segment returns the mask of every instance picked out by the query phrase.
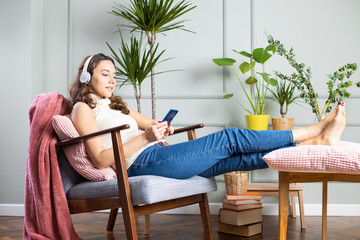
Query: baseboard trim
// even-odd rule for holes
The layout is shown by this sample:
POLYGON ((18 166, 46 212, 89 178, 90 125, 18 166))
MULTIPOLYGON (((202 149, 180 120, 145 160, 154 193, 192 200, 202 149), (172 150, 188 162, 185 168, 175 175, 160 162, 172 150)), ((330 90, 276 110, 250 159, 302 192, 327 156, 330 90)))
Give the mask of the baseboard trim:
POLYGON ((0 216, 24 216, 24 204, 0 204, 0 216))
MULTIPOLYGON (((328 204, 328 216, 360 216, 360 204, 328 204)), ((0 216, 24 216, 24 204, 0 204, 0 216)), ((200 214, 198 205, 192 205, 188 206, 161 212, 163 214, 200 214)), ((304 207, 305 216, 322 216, 322 208, 321 204, 305 204, 304 207)), ((278 215, 278 204, 274 203, 263 203, 263 215, 270 215, 274 216, 278 215)), ((217 215, 221 207, 221 203, 209 203, 210 213, 213 215, 217 215)), ((297 215, 299 215, 299 209, 298 204, 296 207, 297 211, 297 215)), ((102 212, 107 212, 106 210, 102 212)))

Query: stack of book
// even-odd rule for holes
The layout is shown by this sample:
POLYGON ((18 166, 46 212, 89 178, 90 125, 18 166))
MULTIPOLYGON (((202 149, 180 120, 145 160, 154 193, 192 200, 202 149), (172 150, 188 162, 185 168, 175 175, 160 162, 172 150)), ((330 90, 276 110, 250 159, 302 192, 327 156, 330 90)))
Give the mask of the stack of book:
POLYGON ((261 194, 256 192, 252 192, 247 194, 239 195, 225 195, 223 202, 222 207, 219 212, 219 232, 249 237, 262 233, 262 204, 264 200, 261 194))

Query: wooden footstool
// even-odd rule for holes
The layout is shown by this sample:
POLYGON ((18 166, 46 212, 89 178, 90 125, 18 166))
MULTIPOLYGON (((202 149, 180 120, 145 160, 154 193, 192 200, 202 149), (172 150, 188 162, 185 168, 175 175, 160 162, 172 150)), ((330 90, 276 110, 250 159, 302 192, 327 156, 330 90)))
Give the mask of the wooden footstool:
MULTIPOLYGON (((305 229, 306 223, 305 225, 304 210, 303 197, 302 192, 304 187, 301 184, 297 183, 293 183, 289 185, 289 196, 291 197, 292 213, 292 217, 295 218, 296 216, 296 210, 295 197, 298 197, 299 207, 301 225, 301 229, 305 229)), ((248 186, 248 192, 260 192, 262 196, 279 196, 279 184, 277 183, 249 183, 248 186)))

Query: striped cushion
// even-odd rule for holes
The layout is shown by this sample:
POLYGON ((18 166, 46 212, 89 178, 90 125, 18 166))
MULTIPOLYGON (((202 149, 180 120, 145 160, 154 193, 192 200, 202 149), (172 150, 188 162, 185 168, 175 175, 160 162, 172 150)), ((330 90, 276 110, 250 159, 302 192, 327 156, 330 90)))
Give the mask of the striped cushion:
POLYGON ((280 171, 305 171, 328 172, 335 173, 356 174, 360 174, 360 144, 351 142, 341 141, 339 146, 313 145, 293 147, 279 149, 266 154, 263 158, 269 166, 272 169, 280 171))
MULTIPOLYGON (((63 148, 65 154, 72 167, 81 175, 85 178, 91 181, 102 181, 116 178, 116 173, 114 169, 110 167, 105 168, 100 170, 93 164, 85 150, 85 146, 84 142, 80 142, 63 148)), ((52 124, 55 131, 60 140, 64 140, 76 137, 80 136, 79 135, 70 118, 67 116, 55 115, 52 124)))

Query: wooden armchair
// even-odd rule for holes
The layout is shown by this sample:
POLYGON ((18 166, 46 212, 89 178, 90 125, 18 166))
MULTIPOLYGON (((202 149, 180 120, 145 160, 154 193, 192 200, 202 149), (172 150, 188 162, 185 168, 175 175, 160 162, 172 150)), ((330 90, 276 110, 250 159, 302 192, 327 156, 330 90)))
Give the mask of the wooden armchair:
MULTIPOLYGON (((144 215, 148 215, 152 213, 185 206, 193 204, 199 204, 205 236, 206 239, 213 239, 213 235, 210 216, 207 196, 207 192, 216 191, 216 183, 214 178, 205 178, 197 176, 184 180, 173 179, 155 176, 146 176, 128 177, 120 131, 129 128, 128 124, 71 139, 58 142, 56 145, 60 170, 69 208, 71 214, 95 211, 106 209, 111 209, 107 226, 107 231, 112 231, 114 226, 119 207, 121 208, 124 222, 127 239, 138 239, 136 221, 136 216, 144 215), (116 171, 117 179, 98 182, 92 182, 87 180, 78 174, 70 165, 61 149, 63 147, 80 142, 86 139, 108 133, 111 134, 115 159, 116 171), (138 187, 142 188, 146 187, 148 191, 143 191, 138 187), (165 189, 174 189, 174 192, 168 191, 165 189)), ((203 123, 197 125, 183 128, 175 130, 175 134, 187 132, 189 141, 196 138, 195 129, 203 127, 203 123)))

